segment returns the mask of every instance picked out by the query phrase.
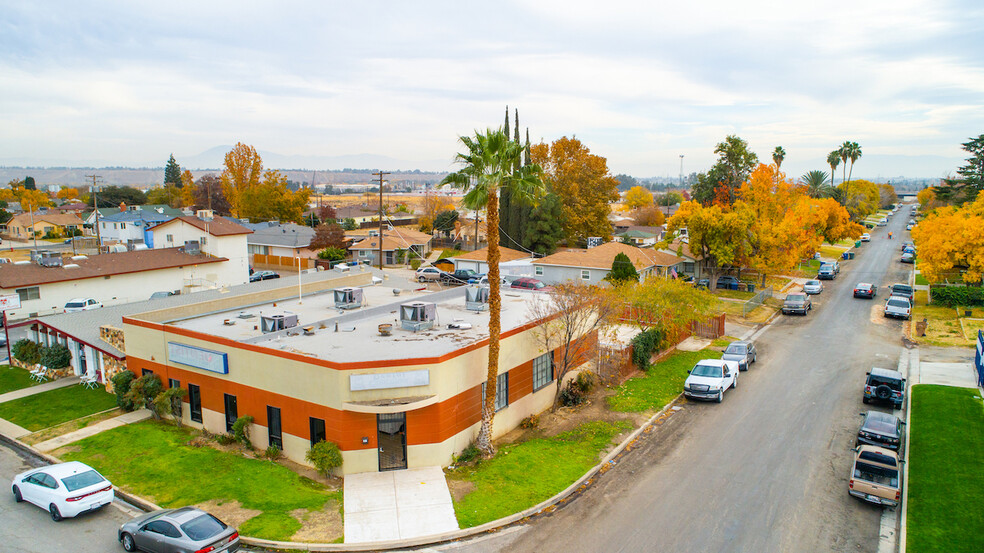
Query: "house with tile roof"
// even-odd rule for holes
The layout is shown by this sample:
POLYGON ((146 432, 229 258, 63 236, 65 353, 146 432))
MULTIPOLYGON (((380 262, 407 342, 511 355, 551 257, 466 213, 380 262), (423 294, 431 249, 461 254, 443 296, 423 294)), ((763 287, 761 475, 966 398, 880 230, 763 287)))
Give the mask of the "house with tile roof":
POLYGON ((548 284, 555 284, 567 281, 579 281, 586 284, 598 284, 607 276, 617 255, 622 252, 628 257, 639 274, 641 280, 653 275, 660 276, 668 275, 675 271, 679 272, 684 259, 674 255, 651 249, 644 249, 618 242, 610 242, 588 249, 571 249, 557 252, 551 255, 533 261, 534 277, 548 284))
POLYGON ((237 267, 242 279, 238 282, 245 282, 248 278, 250 257, 248 253, 247 237, 253 232, 235 220, 223 217, 216 217, 210 210, 199 210, 197 216, 180 216, 151 227, 152 241, 150 245, 154 248, 171 248, 185 245, 189 242, 198 242, 203 253, 228 258, 231 264, 237 267))
MULTIPOLYGON (((427 257, 431 251, 432 236, 418 231, 402 227, 394 227, 383 231, 382 243, 383 261, 384 265, 392 265, 401 263, 398 252, 402 251, 411 250, 422 259, 427 257)), ((345 236, 359 237, 364 232, 369 234, 353 244, 350 249, 357 261, 376 264, 380 246, 378 234, 372 229, 361 229, 361 231, 347 232, 345 236)))
POLYGON ((12 237, 25 240, 36 236, 41 237, 49 235, 65 236, 67 231, 81 230, 83 222, 78 216, 72 213, 62 213, 47 211, 37 211, 33 213, 22 213, 15 216, 7 222, 7 232, 12 237))

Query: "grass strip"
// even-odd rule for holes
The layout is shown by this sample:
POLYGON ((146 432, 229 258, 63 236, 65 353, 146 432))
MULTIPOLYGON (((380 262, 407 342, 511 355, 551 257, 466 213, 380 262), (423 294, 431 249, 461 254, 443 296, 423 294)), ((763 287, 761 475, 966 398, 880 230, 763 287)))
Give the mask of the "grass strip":
POLYGON ((74 385, 43 392, 0 404, 0 417, 33 432, 110 409, 116 406, 116 397, 100 388, 88 389, 80 385, 74 385))
POLYGON ((613 411, 628 412, 656 411, 661 409, 680 394, 689 371, 701 359, 720 359, 722 352, 706 349, 695 352, 677 351, 651 366, 643 376, 630 379, 618 387, 615 394, 607 398, 608 405, 613 411))
POLYGON ((40 382, 32 380, 29 372, 23 369, 6 365, 0 365, 0 394, 35 386, 40 382))

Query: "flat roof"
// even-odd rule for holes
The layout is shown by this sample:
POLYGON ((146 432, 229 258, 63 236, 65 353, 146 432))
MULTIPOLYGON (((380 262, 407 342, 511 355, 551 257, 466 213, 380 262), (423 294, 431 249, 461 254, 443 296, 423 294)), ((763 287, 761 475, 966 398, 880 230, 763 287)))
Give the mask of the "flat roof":
MULTIPOLYGON (((301 304, 296 298, 261 304, 163 322, 169 325, 218 337, 341 363, 440 357, 488 338, 489 315, 488 310, 477 312, 466 309, 465 286, 436 292, 405 290, 395 297, 392 286, 385 284, 362 287, 367 304, 360 309, 342 310, 335 308, 333 290, 304 297, 301 304), (415 332, 402 329, 399 317, 400 305, 414 302, 433 302, 436 306, 436 320, 433 329, 415 332), (261 331, 261 315, 281 314, 286 312, 296 314, 299 321, 297 327, 265 334, 261 331), (390 337, 379 335, 378 324, 393 324, 390 337), (471 328, 463 329, 448 328, 466 322, 471 328), (311 335, 305 334, 304 327, 313 327, 311 335)), ((534 318, 530 309, 534 301, 549 301, 549 296, 537 292, 504 290, 502 294, 501 329, 505 333, 531 322, 534 318)))

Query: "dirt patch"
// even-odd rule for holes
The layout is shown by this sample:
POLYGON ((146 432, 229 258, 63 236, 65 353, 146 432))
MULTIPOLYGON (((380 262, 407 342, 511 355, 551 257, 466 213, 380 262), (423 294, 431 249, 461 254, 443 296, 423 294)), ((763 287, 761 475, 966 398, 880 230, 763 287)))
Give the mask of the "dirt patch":
POLYGON ((446 478, 447 482, 453 501, 457 502, 462 500, 463 498, 474 490, 476 486, 473 482, 465 480, 461 480, 453 478, 446 478))
MULTIPOLYGON (((82 449, 78 446, 66 446, 53 451, 47 453, 57 458, 60 458, 66 454, 79 452, 82 449)), ((96 454, 93 458, 102 457, 102 454, 96 454)))
POLYGON ((263 513, 259 510, 243 508, 241 504, 237 501, 230 501, 218 502, 215 499, 193 505, 213 515, 232 527, 238 527, 248 520, 263 513))
POLYGON ((331 501, 322 509, 314 512, 303 509, 299 509, 289 512, 292 516, 301 522, 302 528, 291 537, 291 541, 319 543, 330 543, 342 537, 344 532, 343 518, 335 501, 331 501))

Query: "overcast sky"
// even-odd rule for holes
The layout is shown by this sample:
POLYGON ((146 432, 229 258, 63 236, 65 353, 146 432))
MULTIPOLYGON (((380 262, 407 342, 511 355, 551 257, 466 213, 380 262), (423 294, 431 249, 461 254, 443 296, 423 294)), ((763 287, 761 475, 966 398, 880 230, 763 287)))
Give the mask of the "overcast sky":
MULTIPOLYGON (((964 156, 959 144, 984 132, 984 2, 933 0, 643 2, 548 0, 529 2, 222 2, 210 0, 190 2, 33 2, 0 0, 0 163, 134 165, 163 164, 172 151, 180 162, 211 148, 241 141, 276 154, 314 156, 374 153, 405 161, 402 168, 447 170, 457 149, 456 136, 502 123, 505 104, 517 109, 534 142, 575 135, 608 161, 611 170, 640 176, 677 175, 684 154, 684 172, 706 170, 714 159, 713 147, 731 132, 745 138, 760 157, 770 160, 774 146, 783 145, 789 174, 826 168, 825 155, 845 140, 860 142, 864 153, 854 174, 893 174, 882 156, 936 156, 959 161, 964 156)), ((940 159, 926 164, 923 176, 941 176, 940 159)))

